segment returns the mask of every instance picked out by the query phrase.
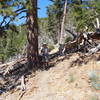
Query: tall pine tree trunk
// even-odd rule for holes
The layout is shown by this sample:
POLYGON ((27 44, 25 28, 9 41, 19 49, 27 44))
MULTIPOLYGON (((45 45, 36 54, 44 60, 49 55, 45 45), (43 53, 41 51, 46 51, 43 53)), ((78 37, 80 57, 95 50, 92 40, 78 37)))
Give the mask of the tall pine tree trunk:
POLYGON ((61 20, 59 18, 58 25, 58 33, 57 36, 58 34, 57 40, 58 45, 60 40, 61 26, 61 20))
POLYGON ((99 18, 96 18, 96 23, 98 25, 96 25, 98 29, 100 26, 99 18))
POLYGON ((59 44, 59 53, 60 57, 63 53, 62 50, 63 52, 64 44, 64 26, 66 14, 66 9, 67 11, 66 7, 67 9, 67 0, 65 2, 64 9, 62 22, 61 27, 61 31, 59 44))
POLYGON ((27 18, 28 33, 27 35, 28 43, 27 52, 28 64, 29 62, 28 66, 31 68, 36 67, 38 63, 38 31, 37 16, 37 0, 30 0, 32 8, 33 9, 29 10, 27 18))
POLYGON ((61 31, 60 40, 60 44, 63 44, 64 42, 64 26, 66 14, 67 2, 67 0, 65 1, 64 10, 63 17, 61 27, 61 31))

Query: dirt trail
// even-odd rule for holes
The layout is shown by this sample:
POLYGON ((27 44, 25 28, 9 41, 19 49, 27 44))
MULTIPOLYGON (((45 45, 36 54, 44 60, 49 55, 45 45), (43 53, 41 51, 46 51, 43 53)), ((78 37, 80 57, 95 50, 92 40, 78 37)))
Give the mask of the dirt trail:
MULTIPOLYGON (((100 90, 96 90, 90 86, 88 75, 89 72, 94 71, 100 71, 100 61, 94 61, 92 60, 87 63, 88 64, 83 64, 80 66, 76 64, 75 66, 71 67, 70 68, 71 63, 77 59, 79 57, 78 54, 74 54, 68 59, 64 59, 66 60, 61 61, 55 65, 56 66, 50 68, 49 70, 45 71, 37 71, 35 77, 33 76, 32 75, 26 85, 27 89, 26 92, 21 99, 22 100, 91 100, 92 97, 97 96, 98 96, 98 100, 100 100, 100 90)), ((20 91, 17 91, 11 94, 9 93, 6 94, 3 94, 2 98, 5 98, 2 100, 18 100, 19 94, 20 96, 20 91)), ((60 57, 59 59, 61 59, 60 57)))

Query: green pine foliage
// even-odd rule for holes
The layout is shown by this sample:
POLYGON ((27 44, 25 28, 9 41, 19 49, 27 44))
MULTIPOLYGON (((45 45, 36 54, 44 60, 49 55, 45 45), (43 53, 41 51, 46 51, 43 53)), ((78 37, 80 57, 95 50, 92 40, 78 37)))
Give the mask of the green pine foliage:
POLYGON ((62 18, 63 13, 63 9, 64 5, 63 7, 64 3, 64 0, 51 0, 53 4, 47 7, 48 22, 48 26, 49 36, 52 37, 52 38, 55 44, 56 43, 58 42, 58 37, 60 33, 62 18))
POLYGON ((16 55, 16 53, 21 53, 24 45, 25 45, 26 41, 26 35, 27 29, 26 31, 26 26, 21 26, 23 25, 17 26, 13 24, 16 20, 18 21, 19 19, 19 21, 23 18, 25 19, 28 10, 32 11, 31 9, 33 8, 30 6, 31 4, 29 0, 1 0, 0 3, 0 15, 2 18, 2 20, 0 20, 0 61, 4 61, 8 59, 10 59, 8 58, 16 55))
POLYGON ((18 33, 14 32, 13 31, 9 29, 8 31, 7 29, 7 32, 4 36, 0 38, 0 60, 1 62, 3 58, 4 62, 5 60, 9 59, 9 58, 14 56, 18 53, 22 53, 23 48, 26 42, 26 31, 27 33, 26 28, 25 26, 19 26, 17 27, 18 33))
POLYGON ((88 28, 88 30, 94 30, 95 29, 94 24, 96 24, 96 18, 99 18, 100 19, 99 15, 100 17, 100 4, 99 0, 95 0, 97 1, 93 0, 89 1, 80 2, 80 0, 79 1, 75 0, 74 1, 74 3, 70 4, 70 10, 71 8, 70 13, 70 15, 73 19, 74 17, 74 23, 77 31, 80 31, 86 28, 87 26, 88 28))

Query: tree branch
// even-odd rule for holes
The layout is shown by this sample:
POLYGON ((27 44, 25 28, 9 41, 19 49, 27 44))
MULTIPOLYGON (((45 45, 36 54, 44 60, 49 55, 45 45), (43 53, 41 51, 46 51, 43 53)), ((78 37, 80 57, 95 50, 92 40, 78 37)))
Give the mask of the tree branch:
POLYGON ((73 39, 76 39, 77 35, 72 32, 71 30, 67 29, 64 30, 68 32, 75 38, 73 39))

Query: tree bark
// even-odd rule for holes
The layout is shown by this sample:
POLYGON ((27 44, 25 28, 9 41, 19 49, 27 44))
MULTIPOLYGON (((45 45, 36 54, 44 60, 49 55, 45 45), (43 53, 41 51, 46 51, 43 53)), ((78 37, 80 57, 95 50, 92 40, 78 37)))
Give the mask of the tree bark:
POLYGON ((61 22, 59 18, 58 27, 58 36, 57 43, 59 43, 60 39, 61 27, 61 22))
POLYGON ((98 29, 100 25, 99 18, 96 18, 97 27, 98 29))
POLYGON ((67 0, 65 1, 64 10, 63 17, 61 27, 61 31, 60 40, 60 44, 63 44, 64 40, 63 41, 64 37, 64 26, 66 14, 67 2, 67 0))
POLYGON ((28 32, 27 36, 28 42, 27 52, 28 64, 29 67, 32 68, 36 67, 38 64, 38 31, 37 16, 37 0, 30 0, 30 2, 32 7, 31 11, 30 9, 27 16, 27 20, 28 32))

